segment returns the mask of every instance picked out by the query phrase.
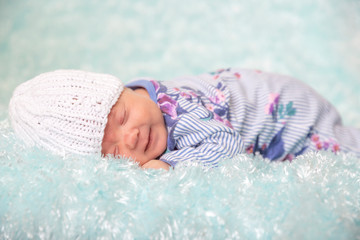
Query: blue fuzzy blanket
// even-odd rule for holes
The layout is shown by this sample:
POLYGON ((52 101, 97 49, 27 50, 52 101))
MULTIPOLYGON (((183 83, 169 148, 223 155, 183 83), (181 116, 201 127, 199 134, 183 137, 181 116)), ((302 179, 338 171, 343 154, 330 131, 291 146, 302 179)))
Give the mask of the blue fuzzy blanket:
POLYGON ((349 155, 335 155, 329 152, 311 153, 299 157, 290 162, 270 162, 261 158, 248 155, 240 155, 232 159, 224 159, 220 167, 206 170, 196 165, 180 165, 175 169, 168 172, 161 170, 142 170, 135 164, 125 159, 109 159, 93 157, 82 158, 74 157, 61 158, 37 149, 24 149, 14 139, 11 129, 3 121, 0 135, 1 149, 7 149, 0 152, 0 236, 5 239, 185 239, 353 239, 360 238, 360 160, 349 155))

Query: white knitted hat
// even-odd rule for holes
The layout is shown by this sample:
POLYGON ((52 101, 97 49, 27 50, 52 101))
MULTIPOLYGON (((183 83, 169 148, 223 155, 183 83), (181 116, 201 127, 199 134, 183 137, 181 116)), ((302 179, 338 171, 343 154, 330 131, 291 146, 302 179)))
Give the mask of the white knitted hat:
POLYGON ((27 145, 32 146, 37 145, 58 154, 75 153, 84 155, 97 153, 101 153, 101 146, 108 115, 112 107, 116 102, 124 88, 123 83, 114 76, 74 70, 60 70, 42 74, 18 86, 15 90, 9 104, 9 115, 15 132, 27 145))

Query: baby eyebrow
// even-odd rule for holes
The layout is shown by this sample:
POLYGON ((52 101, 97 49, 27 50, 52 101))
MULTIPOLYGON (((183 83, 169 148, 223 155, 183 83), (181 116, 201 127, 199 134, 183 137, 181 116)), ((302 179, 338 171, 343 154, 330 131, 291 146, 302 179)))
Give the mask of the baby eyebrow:
POLYGON ((127 111, 125 110, 127 109, 124 109, 122 122, 120 123, 125 124, 126 123, 129 115, 127 111))
POLYGON ((124 119, 124 113, 125 109, 123 105, 119 106, 119 107, 115 114, 115 119, 116 121, 121 123, 124 119))

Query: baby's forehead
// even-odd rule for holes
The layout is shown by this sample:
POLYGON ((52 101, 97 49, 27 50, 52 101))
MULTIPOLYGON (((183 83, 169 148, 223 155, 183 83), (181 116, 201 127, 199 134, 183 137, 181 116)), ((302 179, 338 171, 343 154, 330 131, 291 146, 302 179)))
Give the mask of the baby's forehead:
POLYGON ((125 87, 123 92, 120 95, 115 103, 112 107, 110 113, 109 112, 108 118, 111 116, 115 117, 123 111, 125 107, 125 105, 129 105, 131 106, 134 102, 134 96, 130 96, 129 92, 133 90, 132 89, 127 87, 125 87))
POLYGON ((124 87, 124 89, 120 95, 119 96, 117 100, 114 105, 114 106, 118 105, 123 102, 124 102, 124 100, 128 98, 127 94, 125 92, 129 91, 130 89, 126 87, 124 87))

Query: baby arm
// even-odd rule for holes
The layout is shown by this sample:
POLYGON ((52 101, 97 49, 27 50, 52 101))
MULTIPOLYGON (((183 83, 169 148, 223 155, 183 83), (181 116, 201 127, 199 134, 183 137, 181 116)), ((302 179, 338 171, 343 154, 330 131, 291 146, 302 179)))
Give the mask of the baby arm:
POLYGON ((191 114, 185 114, 177 125, 177 130, 174 131, 174 136, 176 143, 176 149, 164 154, 160 159, 174 167, 179 162, 185 162, 189 161, 196 162, 200 162, 205 166, 216 166, 221 159, 234 157, 237 154, 244 152, 243 142, 240 134, 231 128, 213 119, 208 121, 200 119, 191 114))

